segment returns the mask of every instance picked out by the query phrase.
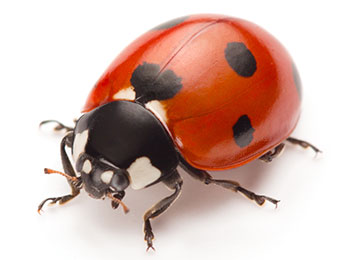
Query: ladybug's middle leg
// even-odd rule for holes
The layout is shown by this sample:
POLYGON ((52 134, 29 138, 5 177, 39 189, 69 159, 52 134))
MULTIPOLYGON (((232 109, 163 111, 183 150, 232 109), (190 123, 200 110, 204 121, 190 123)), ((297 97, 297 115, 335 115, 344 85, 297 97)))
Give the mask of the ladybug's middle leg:
POLYGON ((76 175, 72 165, 65 150, 65 146, 72 147, 73 141, 73 132, 71 131, 62 139, 60 148, 62 164, 63 165, 64 173, 61 173, 56 171, 45 169, 45 173, 58 173, 66 177, 70 186, 72 191, 71 194, 65 195, 64 196, 48 198, 44 200, 39 204, 38 208, 38 212, 40 212, 44 205, 47 201, 50 201, 50 204, 54 204, 59 201, 59 204, 63 204, 67 202, 75 197, 80 193, 81 186, 81 181, 80 177, 76 177, 76 175))
POLYGON ((160 201, 148 210, 144 215, 144 230, 145 236, 144 238, 147 243, 147 249, 148 251, 151 247, 154 251, 154 249, 152 241, 154 238, 154 234, 153 234, 151 225, 150 220, 151 219, 158 216, 170 207, 172 203, 176 200, 179 195, 181 191, 182 184, 183 182, 177 170, 173 170, 175 171, 166 179, 163 182, 167 187, 174 190, 174 193, 160 201))
POLYGON ((255 201, 258 205, 262 205, 267 201, 271 202, 277 206, 278 200, 272 198, 267 196, 255 194, 255 193, 244 188, 237 182, 229 180, 217 180, 215 179, 208 173, 206 171, 195 168, 185 161, 185 159, 180 156, 180 165, 188 174, 206 184, 215 184, 222 187, 230 190, 234 192, 239 192, 246 196, 248 198, 255 201))

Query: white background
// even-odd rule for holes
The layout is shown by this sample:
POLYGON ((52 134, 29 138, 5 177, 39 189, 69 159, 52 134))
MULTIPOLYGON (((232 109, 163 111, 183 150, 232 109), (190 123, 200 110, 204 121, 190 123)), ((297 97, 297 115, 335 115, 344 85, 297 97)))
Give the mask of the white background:
POLYGON ((1 259, 168 259, 289 259, 354 259, 354 185, 355 177, 354 162, 355 104, 354 91, 355 45, 354 32, 355 18, 351 1, 190 1, 131 1, 1 1, 0 5, 1 173, 0 195, 1 203, 1 259), (214 173, 216 177, 237 180, 251 190, 281 199, 277 210, 270 205, 259 207, 243 197, 217 187, 205 187, 182 172, 185 181, 182 195, 170 210, 152 222, 156 237, 154 244, 157 252, 146 253, 142 230, 142 216, 145 210, 169 192, 161 184, 141 191, 129 190, 125 201, 132 211, 125 216, 121 209, 113 212, 108 201, 97 201, 90 198, 84 192, 75 200, 64 206, 45 207, 42 217, 36 213, 37 204, 44 198, 69 193, 69 188, 63 177, 43 175, 43 167, 61 170, 59 151, 60 134, 53 134, 49 126, 40 131, 37 124, 43 119, 57 119, 69 124, 77 117, 89 91, 101 74, 121 50, 143 32, 169 19, 191 13, 220 13, 247 19, 260 25, 277 37, 291 53, 299 69, 303 82, 303 113, 293 136, 311 141, 325 152, 315 159, 313 152, 289 145, 283 155, 271 164, 256 161, 234 170, 214 173))

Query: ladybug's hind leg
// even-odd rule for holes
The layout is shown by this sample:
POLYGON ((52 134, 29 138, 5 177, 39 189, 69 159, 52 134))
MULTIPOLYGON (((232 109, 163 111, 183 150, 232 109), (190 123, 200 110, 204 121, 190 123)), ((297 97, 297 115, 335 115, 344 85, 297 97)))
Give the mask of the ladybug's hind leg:
POLYGON ((174 193, 158 202, 152 207, 144 214, 144 232, 145 236, 144 238, 147 244, 147 252, 151 247, 154 251, 152 240, 154 239, 154 235, 152 231, 150 220, 151 219, 158 216, 168 209, 177 198, 180 194, 183 181, 180 176, 176 169, 175 169, 173 173, 167 178, 163 182, 168 188, 174 190, 174 193))
POLYGON ((82 186, 82 182, 80 177, 76 177, 76 175, 71 163, 65 150, 65 146, 72 147, 73 139, 73 132, 71 131, 62 139, 61 144, 61 157, 64 173, 48 169, 45 169, 45 173, 49 174, 54 173, 58 173, 62 175, 67 178, 69 184, 72 190, 71 194, 65 195, 64 196, 47 198, 40 203, 38 207, 38 212, 40 213, 43 207, 46 202, 50 201, 50 204, 55 204, 57 201, 60 204, 64 204, 78 195, 82 186))
MULTIPOLYGON (((286 144, 282 143, 277 146, 263 155, 264 156, 259 157, 259 159, 265 162, 270 162, 281 154, 285 147, 285 145, 286 144)), ((303 148, 309 148, 313 149, 316 153, 317 154, 321 152, 318 148, 308 142, 297 139, 292 137, 289 137, 285 140, 293 144, 301 146, 303 148)))
POLYGON ((315 154, 321 153, 321 150, 320 150, 316 147, 308 142, 301 140, 291 137, 288 137, 286 140, 291 143, 297 145, 301 146, 302 148, 306 148, 305 149, 310 147, 312 149, 317 153, 315 154))
POLYGON ((268 163, 269 162, 276 158, 281 154, 285 147, 285 145, 286 144, 282 143, 280 144, 270 151, 269 151, 259 158, 261 160, 268 163))
POLYGON ((208 185, 211 184, 215 184, 222 187, 230 190, 234 192, 239 192, 246 196, 248 198, 255 201, 258 205, 262 205, 267 201, 271 202, 277 206, 278 200, 272 198, 267 196, 255 194, 255 193, 244 188, 237 182, 229 180, 217 180, 212 177, 208 172, 195 168, 185 161, 185 160, 180 154, 180 164, 183 169, 190 175, 194 178, 208 185))

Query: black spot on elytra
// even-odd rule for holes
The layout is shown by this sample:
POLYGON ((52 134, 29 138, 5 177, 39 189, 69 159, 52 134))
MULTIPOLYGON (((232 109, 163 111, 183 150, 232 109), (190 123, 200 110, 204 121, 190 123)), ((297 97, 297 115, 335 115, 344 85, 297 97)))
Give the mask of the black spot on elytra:
POLYGON ((153 28, 152 30, 162 30, 171 28, 185 21, 188 17, 189 16, 184 16, 182 17, 176 18, 174 19, 161 24, 153 28))
POLYGON ((256 61, 253 55, 250 51, 245 45, 244 43, 240 42, 229 42, 225 50, 225 57, 228 63, 233 70, 239 75, 243 77, 251 77, 255 72, 257 68, 256 63, 256 61))
POLYGON ((146 103, 152 100, 164 100, 169 99, 173 97, 181 90, 182 86, 181 81, 182 79, 175 74, 172 70, 167 70, 161 71, 160 66, 156 64, 152 64, 144 62, 144 63, 136 68, 132 74, 130 81, 135 90, 136 94, 136 100, 142 103, 146 103))
POLYGON ((302 97, 302 85, 301 80, 296 66, 293 62, 292 64, 293 77, 294 81, 300 100, 302 97))
POLYGON ((253 134, 256 130, 252 127, 251 122, 248 116, 246 115, 242 115, 234 125, 233 127, 233 131, 234 139, 238 146, 242 148, 250 144, 253 139, 253 134))

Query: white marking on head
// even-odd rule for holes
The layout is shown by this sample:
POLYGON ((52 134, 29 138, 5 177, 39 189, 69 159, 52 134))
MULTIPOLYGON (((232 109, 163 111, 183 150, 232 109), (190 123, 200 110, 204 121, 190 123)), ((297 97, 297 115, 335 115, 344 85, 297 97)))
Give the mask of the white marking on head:
POLYGON ((88 130, 86 130, 81 133, 77 133, 74 138, 73 149, 73 157, 74 161, 78 161, 77 160, 81 154, 85 152, 85 147, 87 143, 88 137, 88 130))
POLYGON ((92 165, 90 161, 87 159, 83 164, 83 166, 82 171, 87 174, 88 174, 90 173, 92 169, 92 165))
POLYGON ((123 89, 119 90, 116 94, 113 95, 113 99, 118 100, 131 100, 131 101, 135 100, 136 94, 133 87, 131 85, 130 87, 123 89))
POLYGON ((168 120, 167 115, 166 109, 164 106, 161 102, 157 100, 153 100, 145 104, 146 109, 147 108, 162 121, 162 122, 167 123, 168 120))
POLYGON ((102 182, 106 183, 104 184, 108 184, 110 183, 114 173, 112 170, 108 170, 110 171, 106 171, 102 173, 100 177, 102 182))
POLYGON ((161 174, 160 170, 153 166, 151 163, 150 159, 147 157, 140 157, 133 162, 127 170, 129 174, 131 182, 132 188, 133 189, 137 190, 143 188, 157 180, 161 175, 161 174))

